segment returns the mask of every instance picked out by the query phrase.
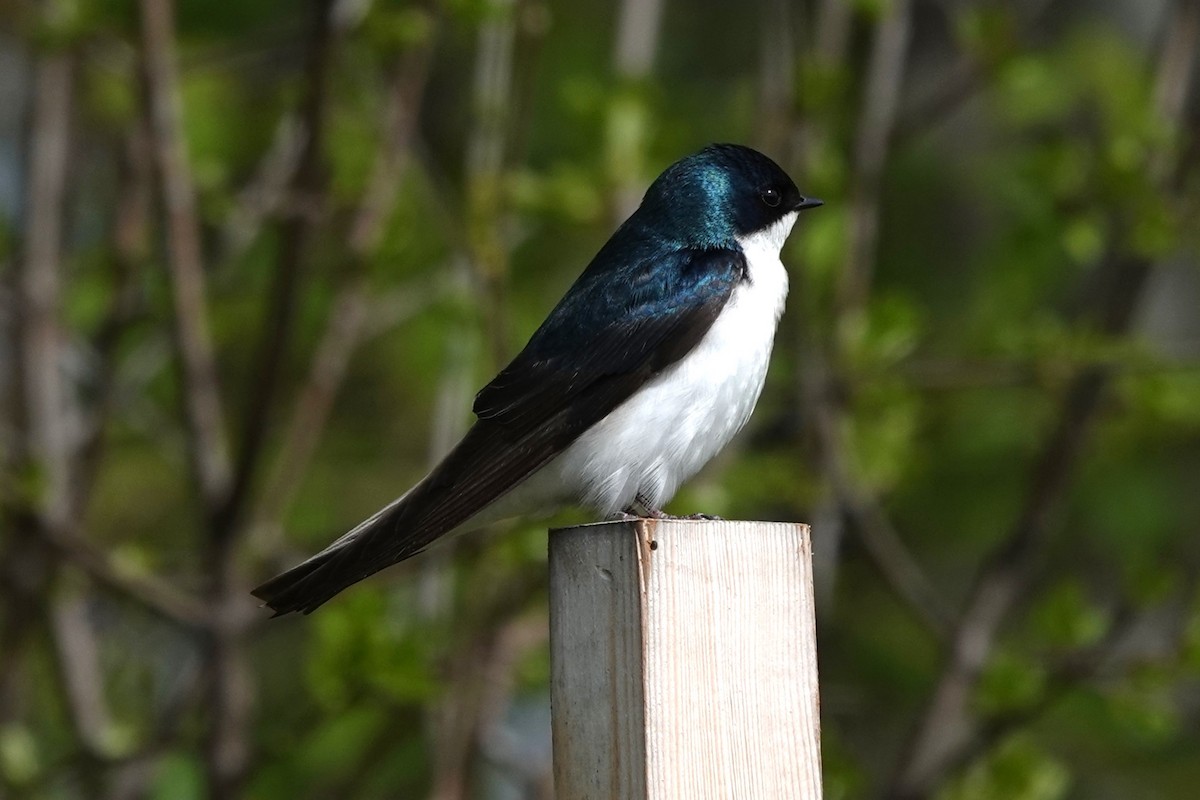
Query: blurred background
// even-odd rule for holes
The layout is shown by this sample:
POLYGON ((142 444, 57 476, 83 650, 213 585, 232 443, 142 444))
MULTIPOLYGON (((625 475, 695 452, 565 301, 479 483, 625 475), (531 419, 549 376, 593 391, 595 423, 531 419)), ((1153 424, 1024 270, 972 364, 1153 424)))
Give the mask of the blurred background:
POLYGON ((323 545, 411 485, 469 424, 472 395, 516 352, 662 167, 713 140, 749 143, 770 154, 827 206, 803 216, 784 253, 793 285, 765 393, 744 435, 669 507, 737 518, 811 521, 815 529, 827 798, 1187 798, 1200 782, 1200 4, 1194 0, 616 0, 255 0, 5 0, 0 10, 0 790, 2 798, 550 798, 545 523, 515 524, 459 539, 349 590, 312 616, 267 621, 247 589, 323 545))

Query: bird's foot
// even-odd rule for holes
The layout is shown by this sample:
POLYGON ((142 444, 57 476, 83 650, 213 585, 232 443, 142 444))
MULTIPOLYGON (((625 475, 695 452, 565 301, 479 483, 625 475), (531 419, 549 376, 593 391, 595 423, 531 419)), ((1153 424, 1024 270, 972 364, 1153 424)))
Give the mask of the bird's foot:
POLYGON ((641 492, 636 494, 634 502, 628 508, 629 511, 642 512, 641 516, 655 520, 672 519, 671 515, 667 514, 652 504, 641 492))
POLYGON ((724 517, 702 513, 695 513, 683 516, 671 515, 656 509, 648 509, 643 513, 639 513, 629 510, 614 513, 607 516, 608 521, 630 522, 642 519, 648 519, 674 521, 724 521, 724 517))
POLYGON ((626 521, 640 516, 657 520, 711 521, 723 521, 720 516, 701 513, 696 513, 684 516, 677 516, 665 513, 650 503, 644 495, 638 492, 633 503, 628 506, 623 513, 626 521))

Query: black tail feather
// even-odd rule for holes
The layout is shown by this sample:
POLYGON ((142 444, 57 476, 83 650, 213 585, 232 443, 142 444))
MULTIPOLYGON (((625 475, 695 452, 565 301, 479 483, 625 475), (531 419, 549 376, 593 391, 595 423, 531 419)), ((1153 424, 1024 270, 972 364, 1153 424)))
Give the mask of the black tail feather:
POLYGON ((278 616, 294 612, 309 614, 341 591, 392 564, 416 554, 422 547, 412 547, 413 542, 400 535, 399 531, 407 527, 401 522, 405 509, 405 498, 401 498, 316 555, 253 589, 252 594, 263 601, 278 616))
POLYGON ((327 550, 265 582, 252 590, 252 594, 261 600, 274 612, 273 616, 279 616, 297 611, 308 614, 353 581, 348 581, 332 590, 327 587, 334 585, 330 568, 335 554, 327 550), (322 587, 320 592, 316 591, 318 586, 322 587))
POLYGON ((481 511, 559 453, 585 429, 590 416, 575 417, 563 411, 549 421, 527 429, 511 429, 499 424, 477 423, 447 457, 414 488, 318 554, 253 590, 278 616, 292 612, 310 613, 342 590, 384 568, 420 553, 442 536, 467 524, 481 511))

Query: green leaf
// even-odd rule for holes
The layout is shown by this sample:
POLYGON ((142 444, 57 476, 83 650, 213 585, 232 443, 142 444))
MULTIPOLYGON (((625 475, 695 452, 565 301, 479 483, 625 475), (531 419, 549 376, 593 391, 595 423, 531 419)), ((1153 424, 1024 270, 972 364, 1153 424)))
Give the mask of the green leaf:
POLYGON ((1181 709, 1176 696, 1176 682, 1173 672, 1162 665, 1149 663, 1133 671, 1122 684, 1111 693, 1110 701, 1114 716, 1124 725, 1127 732, 1145 744, 1164 743, 1176 737, 1181 732, 1181 709))
POLYGON ((1090 599, 1083 584, 1079 580, 1071 578, 1059 583, 1039 600, 1031 612, 1032 629, 1038 641, 1050 647, 1063 650, 1082 648, 1096 643, 1106 632, 1109 622, 1108 618, 1090 599))
POLYGON ((0 727, 0 775, 7 782, 19 785, 33 780, 39 773, 41 760, 38 744, 29 728, 19 724, 12 723, 0 727))
POLYGON ((200 800, 204 795, 204 774, 198 758, 185 753, 171 753, 159 761, 157 772, 150 791, 150 797, 154 800, 200 800))
POLYGON ((1065 767, 1027 737, 1014 737, 999 747, 980 763, 973 765, 960 780, 937 795, 938 800, 1055 800, 1066 797, 1072 778, 1065 767))
POLYGON ((1045 690, 1047 677, 1045 666, 1010 649, 1000 649, 989 661, 981 676, 976 694, 976 705, 983 715, 993 716, 1009 713, 1030 707, 1041 697, 1045 690))

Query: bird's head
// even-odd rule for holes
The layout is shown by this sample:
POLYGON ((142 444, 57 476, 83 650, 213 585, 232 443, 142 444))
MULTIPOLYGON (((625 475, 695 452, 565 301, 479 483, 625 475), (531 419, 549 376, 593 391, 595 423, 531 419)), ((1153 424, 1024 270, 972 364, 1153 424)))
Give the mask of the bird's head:
POLYGON ((663 234, 691 246, 712 247, 727 246, 732 241, 784 225, 789 231, 798 211, 821 205, 821 201, 801 194, 791 179, 773 160, 752 148, 731 144, 713 144, 670 165, 650 186, 637 213, 642 222, 652 225, 663 234))

